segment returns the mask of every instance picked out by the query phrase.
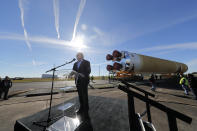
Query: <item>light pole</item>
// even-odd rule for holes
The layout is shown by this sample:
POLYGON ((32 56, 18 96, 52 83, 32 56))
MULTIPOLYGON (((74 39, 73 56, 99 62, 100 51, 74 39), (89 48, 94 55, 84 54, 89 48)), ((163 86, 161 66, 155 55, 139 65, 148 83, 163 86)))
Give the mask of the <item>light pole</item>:
POLYGON ((100 63, 99 65, 99 78, 100 76, 100 63))

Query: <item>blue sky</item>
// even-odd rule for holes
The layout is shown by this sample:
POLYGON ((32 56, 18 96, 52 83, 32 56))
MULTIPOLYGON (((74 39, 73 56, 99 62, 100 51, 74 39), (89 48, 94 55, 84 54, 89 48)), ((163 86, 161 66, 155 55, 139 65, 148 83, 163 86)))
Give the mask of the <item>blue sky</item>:
MULTIPOLYGON (((92 75, 98 75, 100 64, 101 75, 106 74, 106 62, 105 58, 106 54, 111 53, 114 49, 125 50, 141 54, 177 61, 185 63, 189 66, 189 72, 197 71, 197 21, 197 0, 191 0, 188 1, 184 0, 81 0, 58 0, 54 9, 53 0, 1 0, 0 9, 0 44, 1 48, 0 55, 0 76, 3 77, 6 75, 13 77, 19 76, 26 77, 39 77, 47 70, 55 65, 59 65, 72 59, 78 51, 84 52, 85 58, 92 63, 92 75), (56 28, 58 24, 60 38, 58 40, 56 28), (24 28, 22 25, 21 11, 23 11, 24 28), (76 27, 76 34, 73 40, 74 27, 76 27), (24 29, 27 33, 27 37, 24 36, 24 29), (78 24, 75 24, 78 18, 78 24)), ((72 69, 72 64, 63 67, 63 69, 72 69)))

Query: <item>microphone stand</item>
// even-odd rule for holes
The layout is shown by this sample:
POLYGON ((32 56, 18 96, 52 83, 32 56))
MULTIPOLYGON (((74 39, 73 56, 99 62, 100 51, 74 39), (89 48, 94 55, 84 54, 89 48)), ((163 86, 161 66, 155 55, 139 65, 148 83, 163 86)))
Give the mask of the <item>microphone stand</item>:
POLYGON ((52 83, 50 97, 50 105, 48 115, 48 117, 46 121, 34 122, 33 123, 33 124, 41 127, 45 127, 42 129, 45 131, 47 127, 48 127, 50 122, 54 120, 56 120, 60 117, 54 118, 52 120, 51 115, 51 109, 52 105, 53 93, 54 83, 55 71, 58 71, 55 69, 57 69, 68 64, 73 63, 71 62, 75 61, 75 59, 71 60, 73 61, 67 62, 66 63, 59 66, 53 68, 45 72, 47 73, 52 71, 53 72, 52 79, 52 83), (47 123, 43 125, 43 124, 40 123, 47 123))

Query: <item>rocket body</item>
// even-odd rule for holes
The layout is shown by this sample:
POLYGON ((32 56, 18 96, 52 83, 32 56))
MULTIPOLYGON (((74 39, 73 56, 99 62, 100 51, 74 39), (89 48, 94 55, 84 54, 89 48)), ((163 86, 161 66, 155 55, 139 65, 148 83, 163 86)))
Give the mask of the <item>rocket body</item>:
POLYGON ((120 52, 116 51, 114 51, 113 54, 113 62, 114 60, 113 70, 126 71, 132 72, 130 71, 132 71, 136 73, 156 73, 160 74, 175 73, 183 73, 187 71, 188 69, 187 65, 178 62, 167 60, 162 59, 154 57, 142 55, 125 51, 120 52))

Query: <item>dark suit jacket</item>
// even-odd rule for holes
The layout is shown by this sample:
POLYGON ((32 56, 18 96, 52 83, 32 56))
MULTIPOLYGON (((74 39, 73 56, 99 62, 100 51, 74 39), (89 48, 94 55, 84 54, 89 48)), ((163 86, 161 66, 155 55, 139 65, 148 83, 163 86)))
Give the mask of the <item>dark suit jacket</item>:
POLYGON ((7 90, 5 89, 8 89, 12 87, 12 81, 10 80, 4 80, 2 81, 3 89, 7 90))
POLYGON ((3 89, 3 82, 4 81, 0 80, 0 91, 4 90, 3 89))
MULTIPOLYGON (((89 75, 91 72, 90 62, 86 60, 83 59, 83 60, 80 65, 79 70, 77 67, 77 62, 74 63, 73 70, 79 73, 81 73, 85 76, 84 80, 89 83, 89 75)), ((84 78, 79 78, 80 80, 84 78)))

